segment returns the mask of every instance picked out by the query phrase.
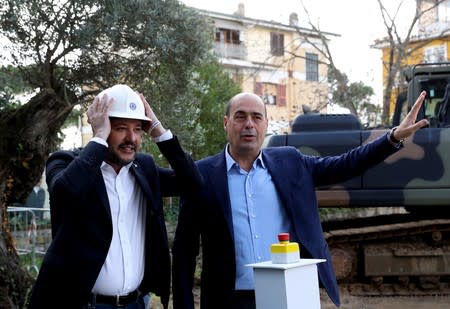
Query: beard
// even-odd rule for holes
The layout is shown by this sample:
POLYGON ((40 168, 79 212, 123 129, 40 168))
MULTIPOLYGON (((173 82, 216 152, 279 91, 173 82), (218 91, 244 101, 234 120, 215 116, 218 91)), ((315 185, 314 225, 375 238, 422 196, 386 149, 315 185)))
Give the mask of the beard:
MULTIPOLYGON (((116 165, 123 166, 127 165, 132 162, 134 161, 134 156, 132 160, 125 160, 120 157, 118 153, 118 152, 111 148, 109 148, 105 160, 105 162, 107 162, 112 165, 116 165)), ((127 144, 121 144, 120 146, 119 144, 119 149, 121 146, 125 146, 127 144)), ((134 144, 135 149, 137 148, 134 144)))

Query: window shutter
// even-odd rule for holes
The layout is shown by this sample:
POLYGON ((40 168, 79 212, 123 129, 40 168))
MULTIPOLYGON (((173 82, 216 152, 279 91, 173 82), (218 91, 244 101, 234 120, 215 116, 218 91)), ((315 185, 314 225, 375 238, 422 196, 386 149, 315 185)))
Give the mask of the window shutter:
POLYGON ((277 85, 277 105, 280 106, 286 106, 286 85, 277 85))
POLYGON ((263 94, 262 92, 263 88, 263 84, 260 82, 255 82, 254 85, 254 93, 259 96, 262 96, 263 94))

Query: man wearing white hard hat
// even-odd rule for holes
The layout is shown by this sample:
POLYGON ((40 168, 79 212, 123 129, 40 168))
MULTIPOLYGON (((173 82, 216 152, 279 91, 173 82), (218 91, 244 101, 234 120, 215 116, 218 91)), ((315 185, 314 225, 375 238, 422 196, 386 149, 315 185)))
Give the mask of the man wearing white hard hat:
POLYGON ((167 308, 170 290, 170 257, 161 197, 179 195, 188 196, 197 192, 202 183, 202 179, 192 159, 182 149, 176 137, 160 123, 143 95, 136 92, 126 85, 116 85, 101 92, 86 112, 95 137, 80 151, 58 151, 50 156, 46 165, 46 173, 50 202, 53 240, 45 256, 33 290, 28 308, 120 308, 139 309, 144 308, 144 296, 151 292, 161 297, 162 304, 167 308), (139 153, 143 133, 150 134, 173 169, 167 169, 156 166, 151 155, 139 153))

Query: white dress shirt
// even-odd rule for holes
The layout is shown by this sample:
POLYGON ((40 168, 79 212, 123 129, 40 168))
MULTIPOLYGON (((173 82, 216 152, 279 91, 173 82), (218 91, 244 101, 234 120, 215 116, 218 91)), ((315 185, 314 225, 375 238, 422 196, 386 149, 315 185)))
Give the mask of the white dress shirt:
MULTIPOLYGON (((107 256, 91 293, 106 295, 125 295, 136 290, 139 286, 143 278, 145 266, 145 256, 146 200, 140 187, 136 182, 135 178, 130 172, 131 163, 121 168, 118 175, 109 164, 103 162, 101 166, 101 171, 104 179, 109 201, 111 213, 113 229, 113 236, 107 256)), ((154 139, 155 142, 161 142, 173 138, 171 131, 167 130, 164 134, 154 139)), ((106 141, 97 137, 95 137, 90 140, 108 147, 106 141)))
POLYGON ((133 163, 123 166, 117 174, 109 164, 103 162, 101 168, 107 191, 111 212, 113 231, 113 235, 110 247, 104 264, 100 272, 92 291, 93 293, 107 295, 124 295, 136 290, 139 286, 143 277, 145 264, 144 255, 145 233, 146 202, 140 187, 136 182, 134 177, 129 170, 133 163))

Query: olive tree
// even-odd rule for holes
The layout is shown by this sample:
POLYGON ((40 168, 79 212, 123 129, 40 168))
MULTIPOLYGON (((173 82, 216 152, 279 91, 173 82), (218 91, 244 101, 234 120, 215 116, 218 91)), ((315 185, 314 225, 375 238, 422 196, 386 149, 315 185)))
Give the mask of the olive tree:
POLYGON ((210 50, 210 36, 209 27, 195 11, 174 0, 134 0, 122 1, 106 0, 0 0, 0 36, 2 40, 2 62, 14 69, 2 71, 6 80, 19 79, 24 86, 22 96, 12 96, 6 82, 0 86, 0 191, 2 223, 0 237, 0 308, 19 308, 23 306, 32 281, 27 272, 21 270, 7 224, 7 206, 16 201, 23 201, 35 182, 41 177, 47 157, 58 145, 60 128, 75 106, 86 106, 98 91, 117 83, 125 83, 142 92, 153 106, 161 120, 177 130, 177 135, 187 138, 187 146, 194 141, 181 120, 195 121, 200 115, 199 103, 187 102, 184 94, 189 85, 194 68, 200 64, 210 50))

